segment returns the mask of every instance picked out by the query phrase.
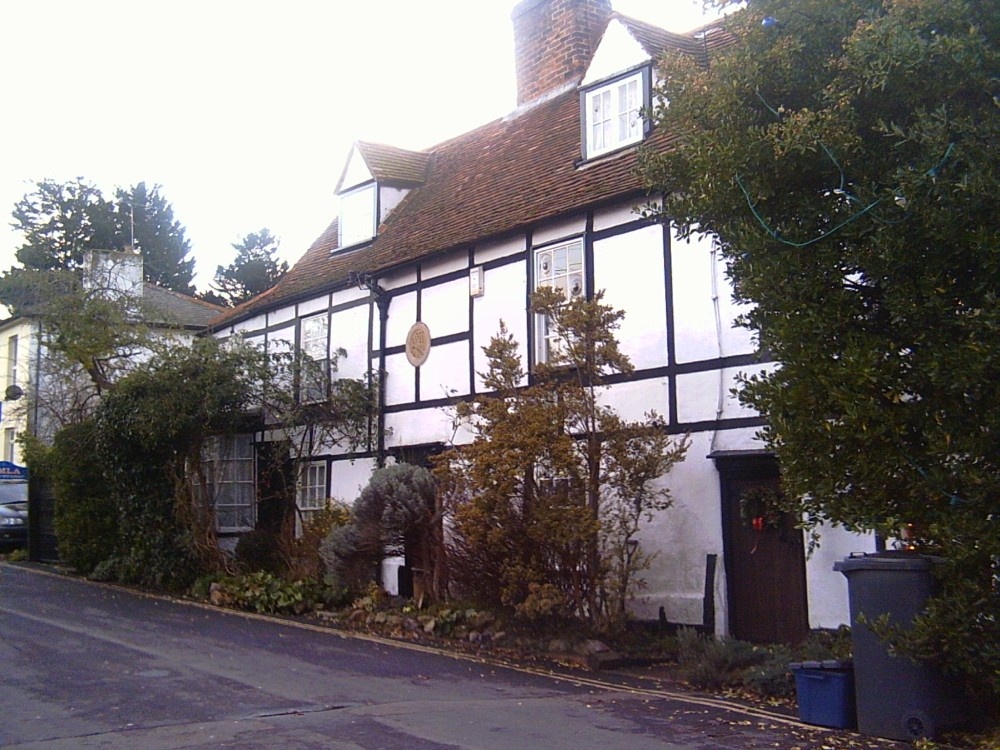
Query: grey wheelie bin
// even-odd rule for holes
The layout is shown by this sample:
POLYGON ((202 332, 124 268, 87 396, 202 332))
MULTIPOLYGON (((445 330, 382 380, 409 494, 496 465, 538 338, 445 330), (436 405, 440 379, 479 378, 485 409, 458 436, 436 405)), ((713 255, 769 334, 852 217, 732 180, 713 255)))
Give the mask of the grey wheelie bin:
POLYGON ((891 623, 905 629, 924 608, 926 600, 936 592, 936 582, 931 572, 933 559, 918 553, 891 551, 852 556, 834 564, 834 569, 844 574, 848 581, 858 730, 862 733, 886 738, 911 741, 934 737, 941 729, 959 725, 962 719, 962 698, 955 682, 933 666, 916 662, 904 656, 891 654, 886 644, 857 619, 862 613, 871 622, 885 614, 891 623))

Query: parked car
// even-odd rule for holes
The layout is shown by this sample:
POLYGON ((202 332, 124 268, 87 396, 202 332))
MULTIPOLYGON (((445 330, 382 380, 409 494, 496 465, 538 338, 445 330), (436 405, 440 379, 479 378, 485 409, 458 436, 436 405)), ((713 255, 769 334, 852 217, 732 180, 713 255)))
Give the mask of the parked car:
POLYGON ((0 482, 0 547, 22 547, 27 544, 28 528, 28 511, 27 484, 22 482, 0 482))

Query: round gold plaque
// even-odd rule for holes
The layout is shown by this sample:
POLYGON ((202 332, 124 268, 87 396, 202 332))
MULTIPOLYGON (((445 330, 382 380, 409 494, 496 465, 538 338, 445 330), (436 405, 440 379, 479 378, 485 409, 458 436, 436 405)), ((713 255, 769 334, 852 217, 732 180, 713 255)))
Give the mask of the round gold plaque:
POLYGON ((407 335, 406 340, 405 351, 407 359, 412 366, 417 367, 421 366, 427 359, 429 355, 431 347, 431 336, 428 326, 424 323, 418 321, 412 325, 407 335))

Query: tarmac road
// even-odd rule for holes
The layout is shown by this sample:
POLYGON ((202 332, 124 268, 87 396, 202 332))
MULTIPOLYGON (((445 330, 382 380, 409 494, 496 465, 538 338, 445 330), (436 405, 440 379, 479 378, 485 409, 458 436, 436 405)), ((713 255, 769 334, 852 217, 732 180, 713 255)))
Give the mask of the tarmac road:
POLYGON ((0 748, 259 748, 349 750, 436 750, 447 748, 498 750, 712 750, 843 748, 904 748, 842 732, 821 731, 784 718, 714 700, 663 691, 625 675, 587 673, 548 675, 377 639, 355 637, 317 627, 240 614, 53 575, 36 567, 0 564, 0 748))

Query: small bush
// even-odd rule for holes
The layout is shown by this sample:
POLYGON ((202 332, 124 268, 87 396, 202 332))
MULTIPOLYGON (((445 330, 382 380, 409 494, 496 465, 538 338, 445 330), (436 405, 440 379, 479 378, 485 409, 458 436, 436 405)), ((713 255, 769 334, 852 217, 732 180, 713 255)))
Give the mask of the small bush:
POLYGON ((789 669, 789 663, 793 660, 791 651, 787 647, 781 646, 773 646, 762 649, 767 657, 759 663, 743 669, 739 674, 739 686, 759 696, 766 698, 795 698, 795 685, 793 676, 789 669))
POLYGON ((689 628, 682 628, 677 635, 677 657, 686 680, 693 686, 704 689, 736 688, 748 691, 762 698, 795 698, 795 683, 788 665, 794 661, 819 661, 833 659, 843 660, 850 658, 850 631, 847 627, 836 630, 814 631, 806 641, 793 649, 781 644, 758 646, 738 640, 708 638, 689 628))
POLYGON ((557 586, 547 583, 541 584, 532 582, 528 584, 528 593, 522 601, 514 606, 515 612, 517 616, 529 621, 535 621, 568 617, 572 612, 570 604, 566 596, 557 586))
POLYGON ((249 573, 263 571, 273 574, 279 574, 282 570, 282 561, 279 551, 278 537, 273 533, 267 531, 255 529, 242 535, 238 541, 234 553, 234 557, 244 571, 249 573))
POLYGON ((116 557, 110 557, 99 562, 87 576, 89 580, 103 582, 116 582, 120 580, 119 570, 121 565, 120 559, 116 557))
POLYGON ((672 632, 667 632, 658 623, 632 620, 625 623, 625 627, 609 636, 613 650, 624 656, 640 660, 654 662, 661 662, 677 661, 677 636, 672 632))
MULTIPOLYGON (((331 590, 321 582, 306 580, 287 581, 266 571, 258 571, 244 575, 224 577, 215 582, 213 601, 227 604, 240 609, 265 614, 301 614, 326 605, 339 597, 341 593, 331 590)), ((213 591, 212 581, 202 578, 202 585, 208 580, 209 592, 213 591)))
POLYGON ((840 660, 850 660, 852 652, 851 630, 849 626, 843 625, 836 629, 825 629, 812 631, 807 640, 795 648, 793 661, 820 661, 833 659, 840 660))
POLYGON ((118 521, 118 509, 114 502, 103 497, 81 495, 70 497, 57 495, 54 522, 60 558, 84 576, 90 575, 97 566, 108 559, 115 549, 118 521))
POLYGON ((389 604, 389 596, 383 587, 374 582, 371 582, 363 595, 354 599, 351 604, 351 608, 357 610, 363 610, 369 612, 374 612, 384 608, 389 604))
POLYGON ((196 599, 207 600, 211 592, 211 585, 219 580, 219 576, 215 574, 207 574, 198 577, 191 586, 190 595, 196 599))
POLYGON ((294 523, 290 523, 283 531, 279 544, 280 553, 289 578, 321 578, 329 571, 321 553, 321 546, 324 540, 333 530, 346 526, 351 521, 351 509, 347 504, 328 498, 323 509, 311 512, 301 523, 301 536, 295 537, 294 523))
POLYGON ((328 575, 340 586, 352 592, 353 596, 363 596, 370 584, 374 582, 381 554, 372 551, 370 544, 360 541, 358 528, 353 524, 333 527, 320 544, 319 551, 328 575))
POLYGON ((682 628, 678 633, 678 661, 684 671, 686 679, 695 687, 717 689, 734 683, 734 673, 745 668, 758 664, 766 659, 766 652, 746 642, 725 638, 708 638, 689 628, 682 628))

